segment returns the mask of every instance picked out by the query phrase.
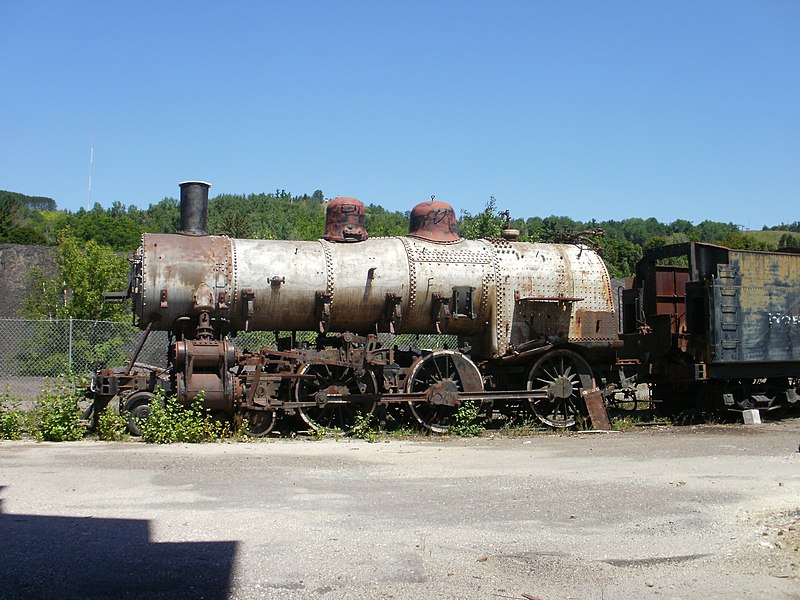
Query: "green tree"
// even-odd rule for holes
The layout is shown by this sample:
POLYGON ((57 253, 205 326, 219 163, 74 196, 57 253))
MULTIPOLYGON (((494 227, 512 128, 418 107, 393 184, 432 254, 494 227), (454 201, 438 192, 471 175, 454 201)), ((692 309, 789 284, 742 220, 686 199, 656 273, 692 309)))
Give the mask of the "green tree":
POLYGON ((636 263, 642 258, 642 251, 641 247, 627 241, 620 241, 612 238, 603 240, 603 245, 600 253, 606 264, 612 277, 626 277, 634 275, 636 263))
POLYGON ((403 236, 407 234, 409 229, 409 212, 404 213, 398 211, 390 212, 378 205, 371 204, 366 207, 366 227, 370 237, 382 237, 403 236))
POLYGON ((763 251, 772 249, 769 243, 765 241, 758 240, 754 237, 743 234, 741 231, 736 230, 734 231, 729 231, 723 239, 722 238, 721 244, 731 249, 750 250, 761 250, 763 251))
POLYGON ((500 236, 501 230, 504 224, 504 219, 496 211, 496 199, 491 195, 483 211, 474 216, 467 211, 462 211, 461 217, 459 221, 459 231, 461 236, 467 239, 496 238, 500 236))
POLYGON ((82 245, 68 229, 59 234, 59 244, 55 251, 55 259, 61 275, 49 278, 40 268, 32 268, 29 274, 28 294, 23 300, 23 311, 25 316, 30 318, 61 319, 68 318, 124 321, 128 316, 128 310, 121 305, 102 302, 102 294, 107 291, 122 290, 127 287, 127 260, 109 248, 100 245, 92 240, 82 245))
POLYGON ((31 206, 48 206, 55 204, 51 199, 30 197, 12 192, 0 191, 0 243, 8 243, 28 245, 40 245, 48 243, 43 231, 41 212, 37 209, 32 209, 31 206))
POLYGON ((155 204, 150 204, 148 208, 144 211, 143 220, 141 224, 144 231, 155 233, 174 233, 178 231, 180 222, 180 211, 178 199, 167 197, 155 204))
POLYGON ((784 233, 780 238, 778 244, 778 249, 787 248, 800 248, 800 236, 796 236, 788 233, 784 233))
POLYGON ((100 245, 109 247, 115 250, 124 251, 134 250, 139 244, 142 232, 141 225, 128 216, 124 206, 117 202, 110 209, 106 210, 97 202, 89 212, 82 208, 76 213, 68 225, 76 239, 86 241, 93 241, 100 245))

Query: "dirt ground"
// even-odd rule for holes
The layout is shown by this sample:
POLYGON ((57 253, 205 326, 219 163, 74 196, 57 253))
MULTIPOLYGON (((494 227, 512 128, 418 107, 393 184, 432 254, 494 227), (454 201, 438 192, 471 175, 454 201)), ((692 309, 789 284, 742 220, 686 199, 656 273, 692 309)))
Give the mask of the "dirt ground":
POLYGON ((0 598, 403 598, 613 599, 618 598, 800 598, 800 420, 793 419, 756 426, 731 425, 647 428, 627 432, 552 434, 508 438, 495 434, 475 439, 392 439, 371 444, 360 440, 286 440, 255 443, 155 446, 137 442, 0 442, 0 598))

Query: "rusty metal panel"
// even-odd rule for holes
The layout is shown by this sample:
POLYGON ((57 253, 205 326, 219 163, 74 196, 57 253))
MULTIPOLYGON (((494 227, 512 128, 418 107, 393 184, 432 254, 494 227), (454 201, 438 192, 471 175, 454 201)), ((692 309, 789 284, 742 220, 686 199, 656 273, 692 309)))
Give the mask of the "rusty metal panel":
POLYGON ((222 236, 202 236, 155 234, 144 234, 142 249, 138 255, 140 273, 134 282, 133 297, 135 307, 143 328, 152 320, 157 330, 170 330, 175 320, 182 316, 198 314, 200 308, 207 303, 218 304, 222 294, 222 306, 218 307, 220 315, 227 316, 229 309, 225 301, 233 289, 234 265, 230 238, 222 236))
POLYGON ((547 244, 511 243, 504 240, 491 240, 496 250, 500 280, 497 291, 498 346, 501 352, 537 338, 552 342, 609 342, 617 338, 617 321, 614 311, 610 279, 604 263, 596 253, 582 246, 567 244, 547 244))
POLYGON ((405 249, 408 264, 407 275, 409 282, 409 300, 406 311, 404 330, 414 332, 435 332, 432 311, 436 297, 449 299, 452 308, 450 317, 444 326, 447 333, 470 336, 478 334, 485 329, 492 316, 494 306, 490 301, 490 292, 495 280, 494 251, 481 240, 464 240, 450 244, 439 244, 412 237, 399 238, 405 249), (463 306, 463 295, 461 312, 458 312, 454 296, 461 290, 471 289, 469 307, 463 306))
POLYGON ((608 431, 612 429, 602 394, 598 388, 581 391, 593 428, 596 430, 608 431))
POLYGON ((686 285, 689 279, 689 272, 688 267, 676 266, 655 266, 655 301, 656 315, 670 315, 670 325, 672 333, 680 333, 685 330, 686 316, 686 285))
POLYGON ((718 265, 717 277, 712 283, 711 339, 712 362, 747 361, 771 361, 800 360, 800 255, 743 251, 731 251, 729 265, 718 265))

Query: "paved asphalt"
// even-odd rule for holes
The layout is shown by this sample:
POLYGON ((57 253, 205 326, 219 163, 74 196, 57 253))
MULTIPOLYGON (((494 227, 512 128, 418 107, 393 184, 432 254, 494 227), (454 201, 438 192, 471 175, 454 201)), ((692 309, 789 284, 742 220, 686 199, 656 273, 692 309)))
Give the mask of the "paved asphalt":
POLYGON ((71 443, 0 442, 0 598, 327 598, 533 598, 548 599, 683 598, 800 598, 800 419, 756 426, 662 427, 619 433, 546 434, 509 438, 389 440, 371 444, 358 440, 284 440, 255 443, 155 446, 136 441, 113 443, 87 441, 71 443))

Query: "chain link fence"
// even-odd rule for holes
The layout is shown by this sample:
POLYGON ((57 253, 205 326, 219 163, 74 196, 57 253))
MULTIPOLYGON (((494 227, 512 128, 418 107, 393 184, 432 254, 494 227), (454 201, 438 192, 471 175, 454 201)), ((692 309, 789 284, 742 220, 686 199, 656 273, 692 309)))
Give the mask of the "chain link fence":
MULTIPOLYGON (((52 320, 0 319, 0 394, 22 399, 34 398, 52 379, 69 373, 80 374, 102 367, 122 366, 127 363, 139 339, 139 331, 129 324, 117 322, 72 319, 52 320)), ((162 367, 166 365, 167 336, 165 332, 154 332, 148 339, 138 361, 162 367)))
MULTIPOLYGON (((84 374, 96 369, 123 366, 129 362, 141 335, 139 330, 127 323, 75 319, 59 320, 2 319, 0 321, 0 395, 24 400, 34 398, 55 378, 67 374, 84 374)), ((380 334, 381 341, 403 350, 411 348, 457 348, 457 336, 439 335, 400 335, 380 334)), ((164 369, 167 365, 168 337, 166 332, 155 331, 149 334, 136 362, 164 369)), ((239 332, 233 341, 238 349, 256 352, 263 347, 276 347, 276 332, 239 332)), ((313 345, 316 338, 316 332, 296 332, 296 340, 313 345)), ((291 332, 280 332, 277 337, 288 337, 291 332)))

